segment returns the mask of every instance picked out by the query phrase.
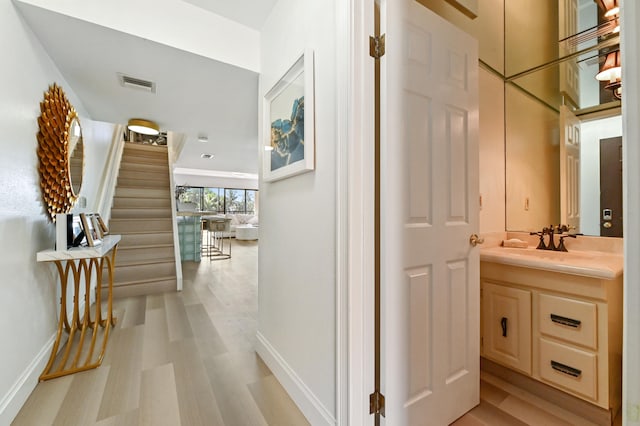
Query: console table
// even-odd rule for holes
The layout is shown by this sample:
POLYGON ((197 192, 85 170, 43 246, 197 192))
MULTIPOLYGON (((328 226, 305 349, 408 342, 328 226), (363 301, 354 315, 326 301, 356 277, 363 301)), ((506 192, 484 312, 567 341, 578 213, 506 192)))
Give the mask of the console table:
POLYGON ((38 380, 42 381, 95 368, 101 365, 104 356, 111 327, 117 323, 112 310, 113 278, 117 245, 120 240, 120 235, 106 235, 98 247, 79 247, 66 250, 46 250, 37 253, 37 262, 53 262, 56 266, 60 279, 61 289, 60 310, 55 341, 47 365, 38 380), (108 273, 106 312, 102 313, 102 304, 103 272, 108 273), (70 319, 68 316, 67 303, 67 290, 69 285, 73 285, 73 306, 70 319), (95 304, 92 310, 91 299, 92 283, 95 283, 95 304), (99 353, 95 354, 96 343, 99 339, 101 333, 99 353), (57 356, 61 343, 65 346, 59 358, 57 356), (65 343, 62 335, 66 333, 65 343), (80 292, 84 289, 84 295, 80 292))

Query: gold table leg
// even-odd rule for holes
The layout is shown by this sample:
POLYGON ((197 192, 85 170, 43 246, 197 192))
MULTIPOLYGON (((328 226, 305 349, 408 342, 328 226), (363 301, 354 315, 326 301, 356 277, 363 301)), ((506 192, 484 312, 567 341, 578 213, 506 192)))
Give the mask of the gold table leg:
POLYGON ((97 258, 70 260, 55 260, 61 283, 60 316, 54 344, 47 365, 38 380, 42 381, 96 368, 102 364, 111 328, 116 325, 116 319, 113 315, 113 277, 117 244, 110 252, 101 258, 97 258), (101 291, 103 284, 103 271, 106 267, 108 274, 108 290, 106 316, 103 319, 101 291), (69 322, 67 308, 67 296, 68 280, 73 276, 73 306, 72 317, 69 322), (90 304, 91 284, 94 274, 96 279, 96 299, 93 318, 90 304), (94 357, 95 348, 100 328, 104 329, 99 355, 94 357), (80 311, 80 291, 82 278, 84 278, 84 308, 81 315, 80 311), (64 332, 67 336, 64 350, 59 357, 58 355, 64 332), (90 329, 91 335, 89 346, 85 348, 85 340, 90 329), (79 365, 83 351, 88 351, 83 363, 79 365), (75 350, 75 354, 69 363, 70 357, 75 350), (76 336, 79 332, 79 337, 76 342, 76 336))

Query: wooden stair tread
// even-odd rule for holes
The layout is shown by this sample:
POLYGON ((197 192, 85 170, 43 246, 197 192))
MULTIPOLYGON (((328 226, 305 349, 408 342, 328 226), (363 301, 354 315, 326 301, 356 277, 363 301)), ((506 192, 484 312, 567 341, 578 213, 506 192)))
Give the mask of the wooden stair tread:
POLYGON ((116 283, 114 281, 114 287, 118 286, 130 286, 154 282, 176 280, 175 275, 170 275, 168 276, 154 277, 146 279, 124 281, 116 283))
POLYGON ((158 258, 142 260, 126 261, 128 260, 117 260, 115 268, 117 269, 121 267, 123 268, 127 267, 147 265, 156 264, 175 263, 175 259, 172 257, 167 257, 163 258, 158 258))
POLYGON ((172 220, 172 218, 113 218, 109 220, 112 221, 146 221, 165 220, 172 220))
POLYGON ((149 235, 154 234, 152 235, 161 234, 173 234, 173 230, 153 231, 148 231, 142 230, 140 231, 132 231, 123 233, 122 235, 132 235, 130 236, 139 235, 149 235))
POLYGON ((168 243, 164 244, 160 244, 138 245, 132 245, 118 246, 119 251, 123 250, 142 249, 150 249, 157 248, 174 247, 173 243, 170 244, 168 243))

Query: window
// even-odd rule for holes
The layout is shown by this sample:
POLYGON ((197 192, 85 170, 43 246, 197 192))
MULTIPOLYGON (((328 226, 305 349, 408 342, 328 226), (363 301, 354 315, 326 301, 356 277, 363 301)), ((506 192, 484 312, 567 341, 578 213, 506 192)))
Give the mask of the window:
POLYGON ((210 188, 183 186, 176 186, 176 192, 179 202, 192 202, 196 204, 198 210, 202 211, 215 212, 219 214, 223 214, 230 213, 255 214, 256 204, 257 190, 250 190, 230 188, 210 188))

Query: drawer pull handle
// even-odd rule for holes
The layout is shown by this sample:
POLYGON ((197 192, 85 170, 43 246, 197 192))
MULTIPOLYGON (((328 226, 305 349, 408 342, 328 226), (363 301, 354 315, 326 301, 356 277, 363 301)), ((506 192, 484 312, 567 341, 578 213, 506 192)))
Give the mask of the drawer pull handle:
POLYGON ((577 328, 581 325, 581 321, 579 320, 574 319, 561 316, 554 314, 550 314, 550 317, 552 322, 571 327, 576 328, 577 328))
POLYGON ((560 372, 571 376, 577 378, 581 376, 582 371, 580 370, 555 361, 551 360, 551 367, 555 370, 560 372))
POLYGON ((503 337, 507 337, 507 323, 508 319, 506 317, 502 317, 500 322, 501 324, 502 331, 502 335, 503 337))

